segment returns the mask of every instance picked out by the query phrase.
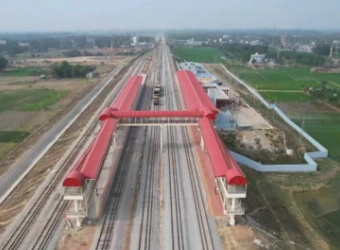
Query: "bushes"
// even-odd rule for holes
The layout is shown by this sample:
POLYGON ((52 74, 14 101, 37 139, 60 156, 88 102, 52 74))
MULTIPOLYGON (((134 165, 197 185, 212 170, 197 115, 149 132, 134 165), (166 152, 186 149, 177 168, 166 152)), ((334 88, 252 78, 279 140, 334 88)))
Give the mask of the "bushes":
POLYGON ((76 65, 72 65, 65 61, 64 60, 61 64, 57 64, 52 67, 52 75, 57 78, 85 78, 87 73, 94 71, 96 68, 93 66, 83 66, 78 64, 76 65))

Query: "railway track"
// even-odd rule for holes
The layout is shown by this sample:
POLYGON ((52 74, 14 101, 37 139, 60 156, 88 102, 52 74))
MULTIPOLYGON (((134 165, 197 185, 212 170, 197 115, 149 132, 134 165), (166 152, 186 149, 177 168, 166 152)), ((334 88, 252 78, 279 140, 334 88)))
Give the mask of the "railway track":
MULTIPOLYGON (((167 128, 167 136, 169 144, 167 158, 169 166, 169 188, 170 196, 171 230, 171 235, 172 249, 184 249, 184 239, 182 223, 181 209, 182 203, 180 197, 180 191, 179 186, 178 173, 179 163, 177 158, 178 154, 176 145, 179 140, 178 135, 175 128, 171 126, 167 128)), ((163 56, 163 67, 167 67, 164 71, 165 73, 163 77, 167 79, 165 87, 166 91, 166 106, 167 110, 177 109, 176 105, 173 101, 172 95, 174 94, 173 83, 171 77, 171 71, 168 70, 167 59, 166 52, 163 56)))
MULTIPOLYGON (((151 135, 148 140, 147 158, 144 185, 145 185, 145 189, 143 195, 143 199, 142 212, 139 235, 138 248, 139 250, 146 249, 144 250, 152 249, 151 243, 154 236, 153 232, 154 214, 155 204, 154 206, 155 184, 156 173, 155 169, 157 166, 157 156, 154 152, 159 152, 159 146, 160 133, 159 128, 153 127, 149 127, 147 132, 151 135)), ((159 66, 155 69, 157 73, 153 82, 154 84, 158 79, 158 74, 159 66)), ((152 90, 148 98, 151 100, 153 97, 153 92, 152 90)), ((154 106, 153 110, 160 110, 160 106, 154 106)), ((153 90, 154 85, 150 88, 153 90)), ((147 106, 150 107, 150 104, 147 106)))
MULTIPOLYGON (((195 167, 196 163, 194 154, 191 148, 191 140, 188 132, 188 128, 184 127, 181 127, 180 130, 184 145, 184 150, 187 164, 189 172, 190 182, 192 188, 195 208, 195 212, 197 219, 199 230, 200 238, 202 249, 206 250, 215 249, 210 228, 209 225, 209 221, 206 207, 205 206, 205 196, 202 190, 201 181, 200 177, 196 168, 195 167)), ((172 78, 174 74, 170 74, 170 82, 174 84, 174 89, 170 92, 174 93, 174 95, 176 102, 178 108, 183 108, 183 102, 179 94, 179 87, 175 85, 175 81, 176 80, 172 78)), ((177 249, 185 249, 183 242, 177 242, 177 249)), ((174 67, 172 67, 167 59, 167 65, 170 72, 175 72, 174 67)), ((174 143, 171 140, 175 136, 170 134, 170 143, 174 143)), ((173 235, 173 249, 176 243, 175 238, 173 235)), ((174 170, 174 177, 172 178, 177 178, 177 174, 174 170)), ((170 104, 172 107, 173 102, 170 97, 170 104)), ((178 219, 175 217, 176 223, 178 226, 178 219)), ((178 194, 176 194, 176 188, 175 191, 175 199, 178 194)), ((175 164, 172 168, 175 169, 175 164)), ((177 212, 176 215, 177 218, 177 212)))
MULTIPOLYGON (((3 245, 1 249, 8 250, 18 249, 24 240, 48 201, 56 188, 62 180, 69 168, 74 162, 77 156, 98 124, 98 120, 96 118, 90 125, 88 129, 67 158, 60 168, 59 168, 54 177, 45 189, 18 226, 3 245)), ((36 242, 35 242, 32 249, 46 249, 47 244, 50 242, 54 232, 58 226, 66 206, 68 203, 61 198, 58 201, 57 206, 49 221, 48 221, 36 242)), ((114 89, 110 98, 106 100, 102 107, 108 106, 112 103, 123 87, 125 82, 129 76, 127 73, 114 89)), ((140 68, 145 64, 143 58, 148 55, 144 55, 137 64, 137 68, 140 72, 140 68)), ((132 72, 135 73, 136 69, 132 72)))
MULTIPOLYGON (((108 197, 109 197, 106 203, 104 211, 104 218, 98 241, 97 242, 96 249, 106 250, 111 248, 112 237, 118 210, 121 195, 125 180, 126 175, 128 171, 127 167, 129 163, 132 157, 131 157, 134 151, 134 143, 136 139, 138 132, 140 128, 132 127, 128 133, 128 136, 118 165, 108 197)), ((147 90, 144 88, 141 93, 141 97, 137 105, 137 110, 141 109, 145 106, 150 106, 151 102, 151 98, 144 99, 150 95, 143 93, 147 90), (148 100, 146 105, 145 100, 148 100)), ((154 67, 149 67, 150 70, 154 67)))

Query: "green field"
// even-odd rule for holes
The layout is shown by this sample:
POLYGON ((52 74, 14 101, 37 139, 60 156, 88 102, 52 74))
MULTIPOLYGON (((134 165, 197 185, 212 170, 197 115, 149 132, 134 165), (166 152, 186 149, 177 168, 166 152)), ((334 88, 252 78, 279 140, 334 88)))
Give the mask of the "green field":
POLYGON ((235 66, 227 68, 237 74, 241 78, 251 85, 259 90, 301 90, 302 87, 314 87, 319 86, 320 81, 326 81, 329 88, 340 88, 340 74, 332 73, 311 73, 308 68, 288 68, 288 67, 276 69, 267 68, 260 70, 255 70, 251 68, 247 67, 240 67, 235 66))
POLYGON ((41 90, 16 90, 14 91, 4 91, 0 92, 0 112, 7 111, 27 111, 44 110, 56 102, 61 98, 65 96, 68 93, 65 91, 41 90))
MULTIPOLYGON (((329 150, 330 157, 340 157, 340 149, 339 145, 340 139, 340 114, 304 114, 304 130, 325 147, 329 150)), ((299 118, 292 119, 297 125, 302 126, 303 115, 299 118)))
POLYGON ((2 76, 9 77, 19 77, 34 76, 38 76, 42 74, 46 74, 47 70, 43 68, 37 67, 22 67, 24 68, 19 68, 12 70, 4 71, 0 73, 2 76))
POLYGON ((30 134, 29 132, 21 131, 0 131, 0 143, 18 143, 22 141, 30 134))
POLYGON ((335 177, 325 186, 319 189, 314 191, 304 192, 298 192, 294 195, 296 199, 298 205, 301 210, 310 224, 326 237, 327 241, 335 248, 332 249, 340 249, 340 243, 339 239, 340 235, 340 194, 338 191, 340 187, 340 177, 335 177))
POLYGON ((206 63, 218 63, 222 60, 221 59, 220 57, 224 54, 218 49, 205 47, 203 48, 192 48, 180 47, 178 48, 173 48, 171 52, 176 56, 187 61, 197 62, 206 63))
POLYGON ((263 98, 270 102, 279 101, 309 101, 313 100, 313 98, 307 95, 302 92, 260 92, 263 98))

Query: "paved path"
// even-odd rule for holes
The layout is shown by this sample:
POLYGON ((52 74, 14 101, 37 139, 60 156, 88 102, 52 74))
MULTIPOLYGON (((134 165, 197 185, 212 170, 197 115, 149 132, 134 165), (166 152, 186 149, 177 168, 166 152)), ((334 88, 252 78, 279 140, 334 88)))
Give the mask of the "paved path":
POLYGON ((58 139, 66 130, 78 117, 94 99, 105 87, 124 66, 118 66, 89 93, 66 115, 43 136, 30 150, 25 153, 23 157, 12 166, 5 174, 0 177, 0 204, 2 203, 24 177, 34 166, 58 139))

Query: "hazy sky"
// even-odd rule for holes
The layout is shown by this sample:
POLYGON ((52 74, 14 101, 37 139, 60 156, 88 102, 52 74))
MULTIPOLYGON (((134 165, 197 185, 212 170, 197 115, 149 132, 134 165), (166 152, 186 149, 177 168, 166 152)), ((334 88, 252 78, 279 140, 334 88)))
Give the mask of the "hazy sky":
POLYGON ((275 21, 278 28, 336 29, 340 28, 340 0, 334 0, 0 0, 0 31, 58 31, 89 30, 136 29, 178 29, 187 28, 204 29, 208 28, 215 29, 271 28, 273 28, 275 21))

